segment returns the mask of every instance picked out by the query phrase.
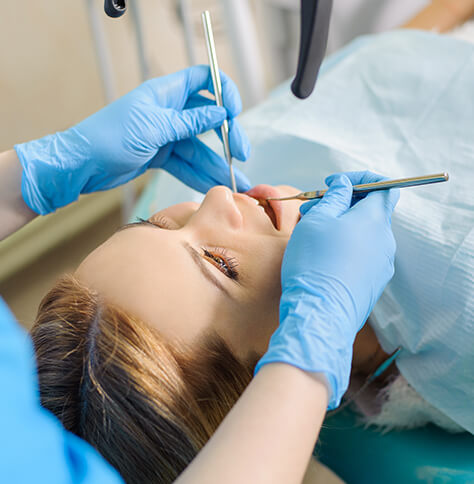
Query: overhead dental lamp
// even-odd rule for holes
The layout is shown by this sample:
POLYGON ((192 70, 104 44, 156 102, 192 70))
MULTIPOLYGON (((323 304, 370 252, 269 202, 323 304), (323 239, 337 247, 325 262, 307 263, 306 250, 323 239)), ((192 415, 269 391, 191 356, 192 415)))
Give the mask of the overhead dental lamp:
MULTIPOLYGON (((300 38, 298 62, 296 75, 291 85, 291 89, 294 95, 301 99, 307 98, 313 91, 322 62, 326 51, 329 29, 329 25, 332 7, 332 0, 301 0, 300 27, 300 38)), ((125 12, 127 7, 127 0, 104 0, 104 10, 107 15, 114 18, 122 16, 125 12)))

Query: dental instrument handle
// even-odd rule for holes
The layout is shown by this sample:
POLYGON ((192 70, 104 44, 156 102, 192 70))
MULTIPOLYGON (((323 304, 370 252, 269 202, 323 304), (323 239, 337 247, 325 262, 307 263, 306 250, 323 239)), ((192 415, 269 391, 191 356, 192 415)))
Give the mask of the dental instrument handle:
MULTIPOLYGON (((222 98, 222 87, 217 58, 211 22, 210 13, 206 9, 201 15, 205 36, 208 56, 216 102, 217 106, 222 107, 224 106, 222 98)), ((237 192, 236 183, 232 163, 232 158, 230 150, 229 135, 229 127, 227 119, 225 119, 220 129, 221 131, 225 157, 229 167, 232 192, 237 192)))
MULTIPOLYGON (((414 177, 390 180, 387 180, 379 182, 356 185, 353 186, 353 191, 354 195, 359 194, 369 193, 373 191, 383 190, 393 188, 400 188, 431 184, 448 181, 449 177, 448 173, 444 172, 444 173, 414 177)), ((313 191, 303 192, 293 196, 281 198, 268 198, 265 200, 275 200, 282 201, 298 199, 301 200, 309 200, 321 198, 323 197, 327 190, 325 189, 313 191)))

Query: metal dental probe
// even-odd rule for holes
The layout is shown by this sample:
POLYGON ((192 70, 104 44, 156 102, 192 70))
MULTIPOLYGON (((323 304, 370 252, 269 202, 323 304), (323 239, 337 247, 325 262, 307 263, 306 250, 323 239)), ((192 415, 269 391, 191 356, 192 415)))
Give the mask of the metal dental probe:
MULTIPOLYGON (((356 185, 353 186, 353 195, 369 193, 373 191, 382 190, 393 188, 400 188, 417 186, 448 181, 449 177, 448 173, 443 173, 423 176, 390 180, 386 180, 378 182, 356 185)), ((308 200, 322 198, 327 191, 326 189, 312 191, 302 192, 293 196, 278 198, 266 198, 265 201, 272 200, 284 201, 297 199, 302 200, 308 200)))
MULTIPOLYGON (((218 65, 213 34, 209 10, 201 13, 204 30, 211 74, 217 106, 223 107, 222 92, 222 85, 218 65)), ((237 190, 232 163, 232 158, 230 150, 229 137, 229 127, 227 119, 225 119, 220 129, 221 131, 225 157, 229 165, 231 184, 233 192, 237 192, 237 190)))

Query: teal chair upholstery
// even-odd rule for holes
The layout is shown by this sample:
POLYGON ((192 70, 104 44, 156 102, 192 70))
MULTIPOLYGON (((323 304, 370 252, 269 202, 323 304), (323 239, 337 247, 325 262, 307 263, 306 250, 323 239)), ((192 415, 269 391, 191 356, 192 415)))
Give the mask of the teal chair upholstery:
POLYGON ((358 423, 356 414, 349 410, 345 410, 340 413, 326 418, 314 455, 349 484, 407 484, 416 483, 439 484, 474 484, 474 436, 468 433, 452 434, 432 425, 416 429, 383 433, 374 428, 366 428, 358 423))

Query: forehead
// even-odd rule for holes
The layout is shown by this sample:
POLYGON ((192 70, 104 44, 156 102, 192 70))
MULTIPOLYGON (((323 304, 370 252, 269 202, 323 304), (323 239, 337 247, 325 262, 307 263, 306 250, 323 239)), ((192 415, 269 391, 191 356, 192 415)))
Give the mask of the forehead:
POLYGON ((148 227, 136 226, 116 233, 88 256, 78 268, 76 276, 89 286, 98 291, 106 300, 119 306, 153 326, 170 339, 179 339, 190 342, 212 326, 212 322, 224 317, 229 304, 218 288, 207 282, 184 246, 181 231, 169 231, 148 227))

